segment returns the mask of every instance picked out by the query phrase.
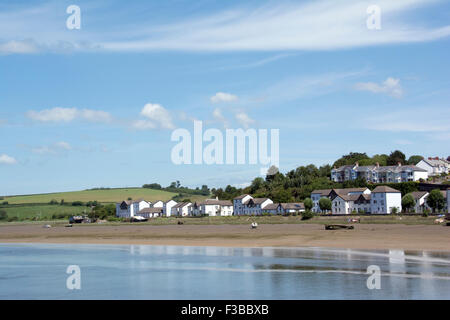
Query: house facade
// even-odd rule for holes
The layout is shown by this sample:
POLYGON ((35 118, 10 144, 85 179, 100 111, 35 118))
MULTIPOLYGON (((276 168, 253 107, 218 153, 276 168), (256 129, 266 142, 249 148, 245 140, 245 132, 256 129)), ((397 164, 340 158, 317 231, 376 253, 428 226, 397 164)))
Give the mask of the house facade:
POLYGON ((436 158, 429 157, 429 158, 421 160, 418 164, 417 162, 417 167, 421 168, 427 171, 429 176, 438 176, 442 174, 442 173, 446 174, 450 174, 450 162, 445 159, 441 159, 438 157, 434 157, 436 158))
POLYGON ((232 202, 228 200, 208 199, 199 204, 200 208, 201 214, 211 216, 232 216, 233 214, 233 206, 232 202))
POLYGON ((424 213, 425 209, 428 207, 426 203, 426 200, 429 194, 428 192, 424 191, 418 191, 414 192, 411 192, 412 197, 414 198, 415 204, 413 209, 414 211, 414 213, 420 213, 420 214, 424 213))
POLYGON ((347 165, 337 168, 333 168, 331 171, 331 180, 335 182, 341 182, 355 180, 358 178, 364 178, 367 182, 374 183, 395 183, 413 181, 418 181, 421 179, 426 180, 428 177, 428 171, 417 166, 411 165, 401 165, 400 163, 396 166, 380 166, 378 164, 371 166, 359 166, 358 161, 353 165, 347 165))
POLYGON ((163 202, 163 216, 170 217, 172 213, 172 209, 176 204, 177 206, 177 202, 173 200, 168 200, 170 201, 163 202))
POLYGON ((249 195, 243 195, 233 199, 233 206, 235 215, 262 215, 265 209, 269 204, 273 204, 272 200, 268 198, 254 198, 249 195))
POLYGON ((125 218, 129 218, 133 217, 139 213, 142 210, 151 206, 151 203, 141 199, 137 200, 129 200, 123 201, 119 203, 116 203, 116 216, 118 217, 125 218))
POLYGON ((189 215, 189 206, 193 205, 192 204, 191 202, 181 202, 172 207, 171 212, 171 214, 172 216, 185 217, 189 215))
POLYGON ((372 191, 370 203, 371 207, 370 212, 372 214, 391 214, 395 209, 399 214, 402 210, 401 201, 402 197, 401 192, 395 189, 385 186, 378 186, 372 191))
MULTIPOLYGON (((367 188, 347 188, 345 189, 326 189, 314 190, 311 194, 311 199, 313 203, 312 211, 316 213, 322 213, 319 203, 320 199, 324 197, 329 198, 332 202, 332 206, 333 204, 333 200, 338 194, 343 200, 348 198, 346 197, 352 195, 369 194, 372 192, 367 188)), ((335 203, 336 213, 341 212, 339 213, 344 214, 349 209, 341 203, 340 205, 339 199, 335 203)), ((333 205, 331 210, 333 211, 333 205)))

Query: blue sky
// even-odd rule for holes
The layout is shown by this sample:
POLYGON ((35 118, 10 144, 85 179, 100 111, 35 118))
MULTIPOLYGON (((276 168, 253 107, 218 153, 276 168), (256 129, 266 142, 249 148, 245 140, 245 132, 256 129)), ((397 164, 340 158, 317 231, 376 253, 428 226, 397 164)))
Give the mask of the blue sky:
POLYGON ((370 155, 400 149, 408 155, 416 154, 446 157, 450 154, 450 86, 448 57, 450 46, 450 4, 446 1, 403 0, 393 1, 195 1, 173 0, 169 1, 33 1, 2 1, 0 5, 0 135, 0 194, 6 195, 75 190, 96 187, 140 186, 145 183, 157 182, 166 185, 178 179, 186 186, 207 186, 245 185, 260 173, 260 165, 173 165, 170 156, 175 143, 170 140, 172 131, 177 128, 193 129, 193 119, 201 120, 208 128, 256 128, 280 130, 280 171, 285 172, 300 165, 329 163, 351 151, 366 152, 370 155), (67 8, 72 3, 81 8, 81 30, 66 29, 67 8), (381 30, 368 30, 366 7, 376 3, 381 10, 381 30))

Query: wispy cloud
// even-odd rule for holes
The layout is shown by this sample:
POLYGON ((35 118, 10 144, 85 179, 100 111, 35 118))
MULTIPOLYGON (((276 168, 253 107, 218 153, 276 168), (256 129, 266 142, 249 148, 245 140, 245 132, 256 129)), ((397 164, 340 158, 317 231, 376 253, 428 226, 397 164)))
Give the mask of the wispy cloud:
POLYGON ((68 151, 72 149, 71 145, 66 142, 62 141, 46 146, 34 147, 31 149, 33 153, 45 155, 43 154, 57 154, 62 153, 68 151))
POLYGON ((239 98, 235 95, 228 93, 221 92, 217 92, 215 95, 210 98, 210 101, 213 103, 232 102, 239 100, 237 99, 239 98))
POLYGON ((31 53, 42 51, 78 50, 83 51, 101 50, 108 51, 141 51, 164 50, 205 51, 334 50, 390 44, 432 41, 450 36, 450 25, 427 26, 425 21, 418 22, 409 12, 444 1, 412 0, 378 0, 377 4, 382 9, 382 30, 369 30, 366 26, 367 15, 366 9, 373 1, 349 1, 318 0, 299 3, 285 2, 270 2, 255 8, 241 4, 218 11, 212 11, 202 16, 191 17, 156 24, 152 21, 142 20, 138 17, 131 23, 119 23, 119 13, 101 8, 94 8, 96 14, 91 16, 92 27, 79 33, 70 33, 60 27, 60 20, 65 17, 55 13, 51 5, 19 11, 7 11, 0 14, 0 39, 4 39, 0 46, 0 53, 31 53), (113 29, 109 24, 97 23, 105 19, 103 11, 109 13, 108 19, 116 23, 113 29))
POLYGON ((401 80, 389 77, 380 84, 372 82, 365 82, 357 83, 355 86, 356 89, 362 91, 368 91, 374 93, 380 93, 387 94, 395 98, 399 98, 403 96, 403 89, 399 81, 401 80))
POLYGON ((0 164, 11 165, 16 164, 17 162, 17 160, 15 158, 5 154, 1 154, 0 157, 0 164))
POLYGON ((57 107, 55 108, 38 111, 31 110, 26 113, 26 116, 34 121, 41 122, 65 123, 80 119, 92 122, 109 122, 112 120, 112 116, 108 112, 97 110, 87 109, 67 108, 63 108, 57 107))

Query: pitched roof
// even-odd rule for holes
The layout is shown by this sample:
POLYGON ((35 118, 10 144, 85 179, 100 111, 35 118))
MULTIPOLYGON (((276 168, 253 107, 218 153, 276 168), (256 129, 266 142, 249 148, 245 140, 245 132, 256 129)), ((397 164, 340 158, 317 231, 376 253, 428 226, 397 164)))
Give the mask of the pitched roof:
POLYGON ((280 203, 279 205, 286 210, 300 210, 305 209, 304 204, 302 203, 280 203))
POLYGON ((278 208, 279 204, 280 203, 271 203, 273 204, 269 204, 263 209, 266 210, 276 210, 278 208))
POLYGON ((179 203, 178 203, 174 206, 172 207, 175 208, 181 208, 187 206, 191 204, 190 202, 181 202, 179 203))
POLYGON ((328 194, 330 193, 332 189, 320 189, 312 191, 311 195, 312 194, 320 194, 324 196, 330 195, 328 194))
POLYGON ((139 214, 146 213, 161 213, 163 212, 163 208, 153 207, 149 207, 151 208, 145 208, 141 210, 138 212, 139 214))
POLYGON ((397 190, 387 186, 378 186, 371 192, 374 193, 401 193, 401 192, 397 190))
POLYGON ((239 196, 238 196, 233 199, 234 200, 239 200, 245 198, 246 196, 250 196, 248 194, 244 194, 239 196))
POLYGON ((210 199, 206 199, 206 200, 200 203, 199 205, 216 205, 227 206, 231 206, 233 205, 231 201, 229 200, 222 200, 210 199))
POLYGON ((411 192, 411 194, 415 200, 419 200, 420 199, 429 193, 425 191, 413 191, 415 192, 411 192))

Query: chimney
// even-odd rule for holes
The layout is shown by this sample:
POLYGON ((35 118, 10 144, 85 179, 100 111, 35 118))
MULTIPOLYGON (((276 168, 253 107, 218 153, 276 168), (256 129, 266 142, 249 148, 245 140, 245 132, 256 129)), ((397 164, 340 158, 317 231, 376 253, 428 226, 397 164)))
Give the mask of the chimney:
POLYGON ((398 167, 401 167, 402 166, 401 162, 398 162, 398 167))

